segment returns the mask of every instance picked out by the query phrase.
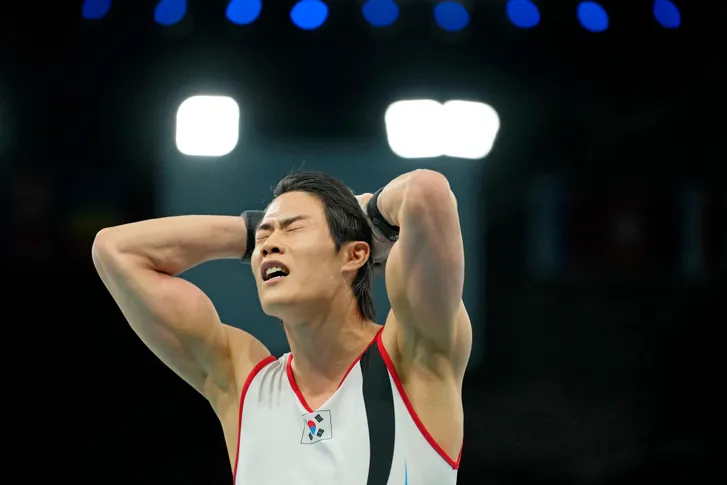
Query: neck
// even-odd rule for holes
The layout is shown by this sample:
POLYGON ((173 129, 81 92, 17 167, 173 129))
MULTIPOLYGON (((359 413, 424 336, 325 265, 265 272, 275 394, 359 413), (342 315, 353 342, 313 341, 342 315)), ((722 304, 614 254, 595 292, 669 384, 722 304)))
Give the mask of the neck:
POLYGON ((380 326, 362 317, 359 313, 354 300, 353 305, 329 308, 325 311, 317 313, 317 316, 294 322, 284 321, 284 327, 294 359, 292 365, 296 382, 300 388, 310 395, 320 395, 336 389, 349 367, 375 336, 380 326))

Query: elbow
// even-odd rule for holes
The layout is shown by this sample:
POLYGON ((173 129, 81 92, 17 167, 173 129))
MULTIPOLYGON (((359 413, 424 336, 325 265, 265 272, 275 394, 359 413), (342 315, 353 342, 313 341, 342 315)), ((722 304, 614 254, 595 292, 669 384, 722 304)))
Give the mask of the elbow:
POLYGON ((118 253, 118 245, 114 233, 113 228, 104 228, 97 233, 94 239, 91 250, 92 259, 97 271, 102 272, 103 268, 115 260, 118 253))
POLYGON ((112 227, 103 229, 97 233, 94 239, 91 250, 92 259, 95 269, 103 281, 105 281, 120 272, 125 272, 139 265, 138 259, 130 255, 123 249, 119 238, 122 234, 112 227))
POLYGON ((447 178, 442 174, 435 171, 422 169, 412 172, 404 200, 404 205, 409 213, 422 214, 422 211, 429 211, 435 207, 440 210, 456 212, 457 203, 447 178))
POLYGON ((99 231, 96 235, 93 242, 92 247, 92 255, 95 257, 100 254, 104 252, 108 252, 113 244, 113 236, 110 232, 110 228, 104 228, 99 231))
POLYGON ((108 229, 103 229, 97 233, 92 244, 91 253, 94 265, 98 271, 101 271, 104 259, 109 255, 112 244, 111 238, 108 233, 108 229))

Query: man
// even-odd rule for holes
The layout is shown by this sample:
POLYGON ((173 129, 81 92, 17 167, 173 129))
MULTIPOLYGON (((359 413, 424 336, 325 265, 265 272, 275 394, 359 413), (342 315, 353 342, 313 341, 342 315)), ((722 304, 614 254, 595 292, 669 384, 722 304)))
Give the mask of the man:
POLYGON ((104 229, 97 234, 92 253, 97 271, 133 329, 152 352, 207 399, 221 421, 236 485, 318 484, 323 485, 454 485, 463 439, 462 381, 471 346, 471 326, 463 304, 464 256, 456 202, 445 177, 433 171, 418 170, 400 176, 375 193, 355 197, 340 181, 323 173, 295 172, 280 181, 265 212, 247 211, 241 217, 207 216, 168 217, 104 229), (254 336, 221 323, 212 302, 199 288, 176 276, 209 259, 242 258, 250 261, 263 311, 282 321, 292 351, 276 360, 254 336), (374 264, 385 262, 386 287, 392 308, 383 327, 372 322, 371 280, 374 264))

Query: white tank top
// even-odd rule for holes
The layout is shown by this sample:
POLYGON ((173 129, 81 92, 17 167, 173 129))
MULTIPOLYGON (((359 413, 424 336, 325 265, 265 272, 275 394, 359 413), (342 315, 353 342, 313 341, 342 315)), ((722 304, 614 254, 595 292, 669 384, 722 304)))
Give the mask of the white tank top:
POLYGON ((277 360, 272 356, 263 360, 252 370, 243 387, 240 402, 240 417, 237 456, 234 469, 234 485, 278 485, 292 483, 302 485, 455 485, 460 456, 455 460, 448 456, 434 440, 414 412, 382 342, 380 331, 364 353, 353 363, 335 393, 317 410, 310 409, 295 383, 291 366, 293 356, 287 353, 277 360), (370 460, 370 449, 374 447, 374 461, 370 460))

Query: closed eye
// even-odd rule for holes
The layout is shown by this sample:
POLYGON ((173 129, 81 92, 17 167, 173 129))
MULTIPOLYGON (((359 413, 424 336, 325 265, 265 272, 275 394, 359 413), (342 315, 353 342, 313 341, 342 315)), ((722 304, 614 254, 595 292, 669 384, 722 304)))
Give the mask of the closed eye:
MULTIPOLYGON (((268 238, 269 237, 271 233, 269 232, 263 232, 259 230, 256 236, 256 244, 261 242, 268 238)), ((306 226, 288 226, 283 228, 285 233, 297 231, 304 228, 306 226)))

